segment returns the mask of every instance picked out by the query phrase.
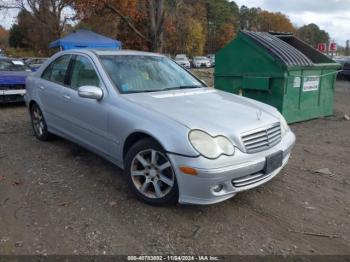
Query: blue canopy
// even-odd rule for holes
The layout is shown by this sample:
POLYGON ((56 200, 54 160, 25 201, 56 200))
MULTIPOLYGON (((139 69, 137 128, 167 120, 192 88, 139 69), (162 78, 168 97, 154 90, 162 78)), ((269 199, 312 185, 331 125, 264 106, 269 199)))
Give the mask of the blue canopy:
POLYGON ((63 50, 78 48, 112 48, 121 49, 121 42, 98 34, 89 30, 82 29, 74 32, 62 38, 50 43, 49 48, 60 48, 63 50))

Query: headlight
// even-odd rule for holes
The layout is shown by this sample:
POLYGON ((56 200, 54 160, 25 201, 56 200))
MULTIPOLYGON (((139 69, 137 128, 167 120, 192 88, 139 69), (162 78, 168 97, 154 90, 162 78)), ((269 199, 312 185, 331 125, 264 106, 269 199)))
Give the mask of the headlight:
POLYGON ((222 155, 234 155, 235 149, 233 145, 226 137, 222 136, 213 137, 206 133, 200 130, 194 130, 190 132, 189 137, 190 142, 196 151, 197 150, 203 156, 208 158, 213 159, 217 158, 222 155))
POLYGON ((283 137, 290 129, 289 126, 287 122, 281 113, 278 112, 279 116, 279 118, 281 125, 281 133, 283 137))

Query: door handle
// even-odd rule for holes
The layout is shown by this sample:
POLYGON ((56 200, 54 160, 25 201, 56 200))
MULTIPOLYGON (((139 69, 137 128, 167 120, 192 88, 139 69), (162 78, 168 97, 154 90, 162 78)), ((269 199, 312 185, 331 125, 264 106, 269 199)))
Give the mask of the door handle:
POLYGON ((68 95, 63 95, 64 98, 68 100, 70 100, 72 98, 68 95))
POLYGON ((45 87, 41 85, 38 87, 42 90, 46 89, 45 88, 45 87))

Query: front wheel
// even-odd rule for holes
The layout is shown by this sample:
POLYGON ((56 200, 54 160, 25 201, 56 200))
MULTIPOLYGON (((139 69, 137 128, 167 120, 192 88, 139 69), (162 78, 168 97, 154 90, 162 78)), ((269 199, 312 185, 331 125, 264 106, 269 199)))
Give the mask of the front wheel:
POLYGON ((134 145, 131 148, 128 152, 125 159, 125 172, 127 176, 129 186, 138 198, 144 202, 153 205, 168 205, 178 203, 178 188, 175 174, 172 166, 165 152, 160 145, 151 139, 145 139, 138 142, 134 145))

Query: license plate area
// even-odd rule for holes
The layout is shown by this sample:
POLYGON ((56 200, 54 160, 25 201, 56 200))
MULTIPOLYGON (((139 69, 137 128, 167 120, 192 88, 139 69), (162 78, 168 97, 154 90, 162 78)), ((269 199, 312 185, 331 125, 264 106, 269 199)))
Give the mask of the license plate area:
POLYGON ((279 151, 266 157, 266 161, 264 171, 265 174, 268 174, 272 172, 278 168, 282 166, 283 158, 283 151, 279 151))

